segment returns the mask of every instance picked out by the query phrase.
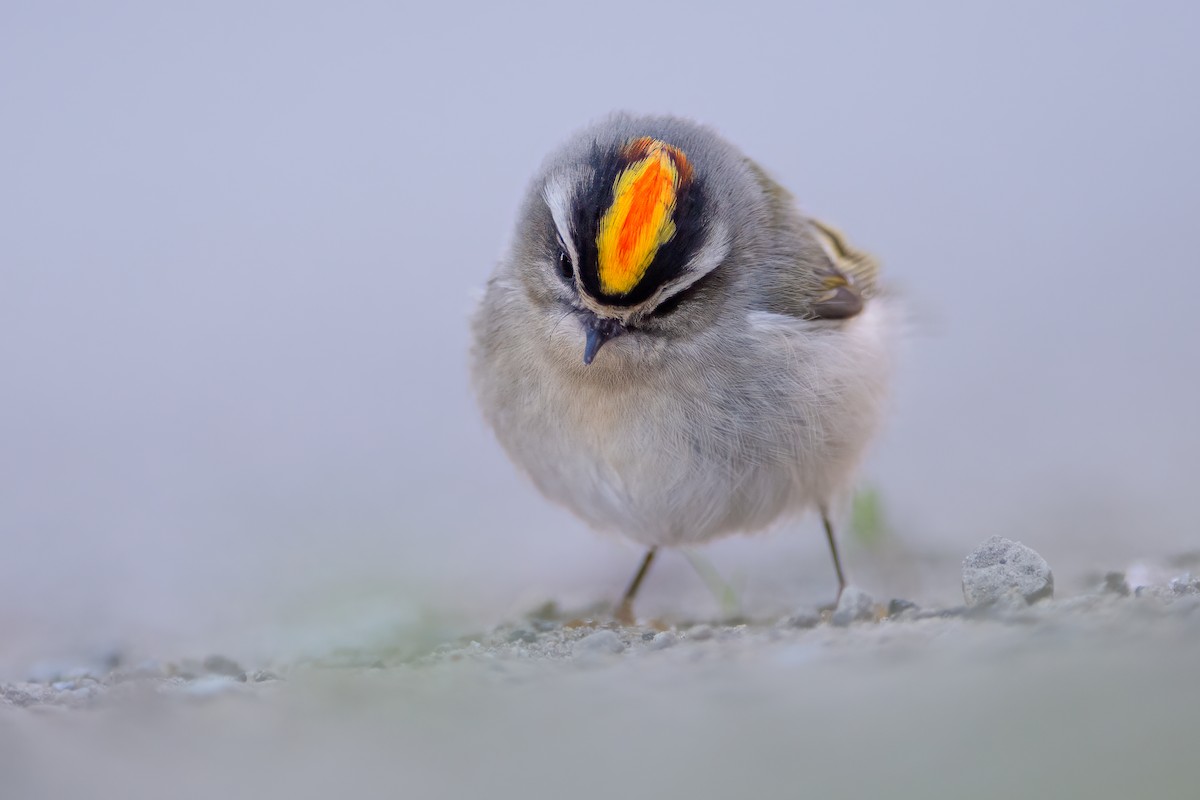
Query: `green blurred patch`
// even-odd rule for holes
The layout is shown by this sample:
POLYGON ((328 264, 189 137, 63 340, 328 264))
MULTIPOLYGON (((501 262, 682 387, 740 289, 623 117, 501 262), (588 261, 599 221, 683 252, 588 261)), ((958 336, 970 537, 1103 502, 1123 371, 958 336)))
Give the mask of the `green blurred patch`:
POLYGON ((851 503, 850 530, 851 536, 860 544, 866 548, 871 549, 883 546, 890 537, 890 531, 886 521, 881 494, 874 486, 866 486, 855 493, 851 503))
POLYGON ((681 548, 682 553, 707 587, 719 604, 723 618, 731 618, 740 616, 741 603, 736 591, 733 587, 722 578, 709 560, 689 548, 681 548))

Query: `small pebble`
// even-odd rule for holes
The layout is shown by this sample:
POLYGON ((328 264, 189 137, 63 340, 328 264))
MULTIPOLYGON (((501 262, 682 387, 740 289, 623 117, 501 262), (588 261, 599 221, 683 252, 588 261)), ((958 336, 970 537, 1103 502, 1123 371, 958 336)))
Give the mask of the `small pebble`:
POLYGON ((241 675, 245 670, 233 660, 221 655, 212 655, 205 659, 202 665, 204 670, 210 674, 234 677, 241 675))
POLYGON ((1123 572, 1115 571, 1105 573, 1103 589, 1105 592, 1115 594, 1124 597, 1130 595, 1130 587, 1123 572))
POLYGON ((1190 575, 1186 575, 1171 580, 1169 585, 1173 592, 1178 595, 1200 594, 1200 578, 1194 578, 1190 575))
POLYGON ((587 654, 620 653, 625 650, 625 645, 617 634, 611 630, 603 629, 589 634, 576 642, 573 649, 576 654, 587 654))
POLYGON ((1171 577, 1167 569, 1156 563, 1145 561, 1138 561, 1129 565, 1125 570, 1126 582, 1136 597, 1139 589, 1165 586, 1169 581, 1171 577))
POLYGON ((893 618, 904 616, 913 616, 919 608, 916 603, 908 600, 896 598, 891 600, 888 605, 887 611, 888 617, 893 618))
POLYGON ((806 610, 797 613, 785 618, 781 623, 782 627, 787 627, 801 629, 811 629, 817 627, 821 621, 821 617, 818 612, 811 610, 806 610))
POLYGON ((1030 547, 995 535, 963 561, 962 582, 964 598, 969 607, 992 603, 1007 595, 1017 594, 1028 604, 1053 596, 1053 574, 1047 562, 1030 547))
POLYGON ((706 624, 697 624, 688 629, 687 634, 687 639, 698 641, 703 641, 712 638, 713 634, 713 630, 711 626, 706 624))
POLYGON ((676 634, 670 631, 665 631, 655 634, 647 646, 653 650, 658 650, 665 649, 672 646, 677 642, 678 638, 676 634))
POLYGON ((0 700, 19 707, 25 707, 44 702, 48 697, 52 696, 52 691, 44 685, 36 682, 24 682, 26 683, 0 685, 0 700))
POLYGON ((847 586, 840 595, 837 606, 831 618, 831 624, 840 627, 844 627, 855 621, 865 621, 874 619, 874 598, 869 594, 855 586, 847 586))

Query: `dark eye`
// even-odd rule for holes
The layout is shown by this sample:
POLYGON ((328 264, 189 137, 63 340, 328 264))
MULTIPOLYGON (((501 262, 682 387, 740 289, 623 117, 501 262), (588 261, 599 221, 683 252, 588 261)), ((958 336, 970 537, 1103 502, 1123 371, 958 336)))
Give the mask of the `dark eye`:
POLYGON ((569 256, 565 250, 560 250, 558 264, 558 271, 563 280, 569 282, 573 281, 574 275, 572 262, 569 256))

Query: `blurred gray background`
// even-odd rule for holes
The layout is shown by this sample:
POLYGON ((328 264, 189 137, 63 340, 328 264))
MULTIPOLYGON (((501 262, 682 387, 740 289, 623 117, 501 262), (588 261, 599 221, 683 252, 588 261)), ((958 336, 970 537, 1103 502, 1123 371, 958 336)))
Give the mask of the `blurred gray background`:
MULTIPOLYGON (((1200 208, 1198 7, 1190 3, 758 4, 550 4, 509 8, 362 3, 67 4, 5 0, 0 22, 0 670, 89 648, 319 650, 434 616, 480 626, 551 599, 582 605, 617 594, 639 555, 544 502, 512 469, 476 415, 465 368, 473 296, 506 246, 516 206, 539 159, 572 130, 613 109, 680 113, 710 123, 774 173, 805 205, 881 256, 912 317, 889 426, 863 477, 880 495, 890 534, 881 546, 848 545, 851 571, 868 589, 952 602, 961 558, 988 535, 1005 533, 1039 549, 1068 588, 1092 571, 1196 549, 1198 280, 1195 235, 1200 208)), ((834 586, 817 526, 806 519, 769 536, 721 542, 703 554, 763 614, 829 598, 834 586)), ((647 609, 686 618, 716 614, 716 606, 682 558, 666 559, 647 587, 647 609)))

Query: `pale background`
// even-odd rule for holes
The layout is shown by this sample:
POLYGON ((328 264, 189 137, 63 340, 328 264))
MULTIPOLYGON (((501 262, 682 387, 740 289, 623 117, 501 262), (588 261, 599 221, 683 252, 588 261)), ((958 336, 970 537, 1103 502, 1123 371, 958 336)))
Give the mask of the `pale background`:
MULTIPOLYGON (((848 545, 852 573, 872 591, 953 602, 961 557, 996 532, 1029 542, 1051 561, 1063 587, 1082 586, 1090 572, 1196 549, 1197 454, 1197 221, 1200 217, 1198 7, 1188 3, 944 3, 703 6, 694 4, 468 7, 400 4, 3 2, 0 19, 0 678, 35 661, 117 646, 138 652, 318 650, 432 617, 466 629, 514 615, 548 598, 584 605, 616 594, 639 556, 546 504, 513 470, 478 419, 466 375, 467 320, 476 291, 503 250, 525 182, 544 154, 572 130, 612 109, 682 113, 710 123, 776 174, 811 209, 881 255, 913 318, 890 424, 865 473, 881 494, 893 538, 881 551, 848 545)), ((833 585, 818 528, 809 520, 764 538, 725 542, 703 553, 764 615, 829 598, 833 585)), ((666 559, 647 587, 647 608, 684 618, 711 616, 717 607, 681 558, 666 559)))

